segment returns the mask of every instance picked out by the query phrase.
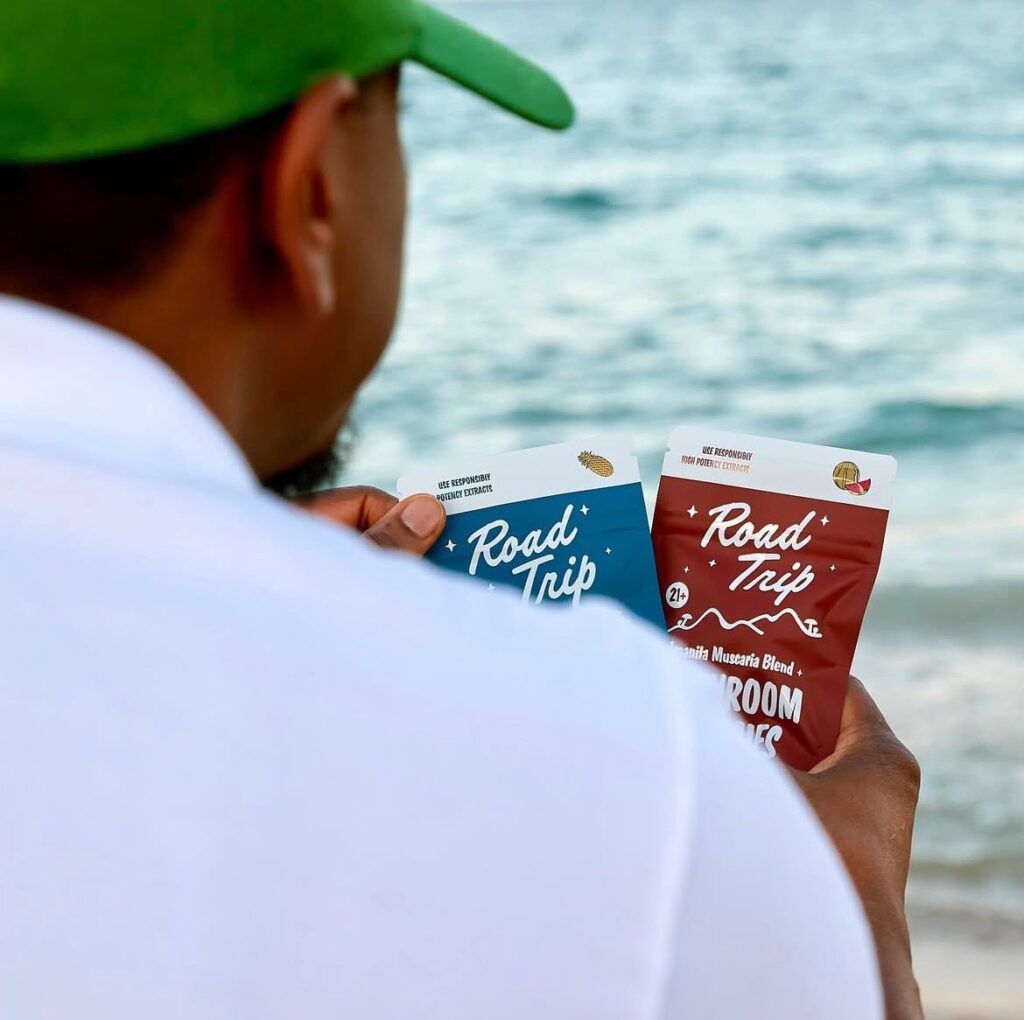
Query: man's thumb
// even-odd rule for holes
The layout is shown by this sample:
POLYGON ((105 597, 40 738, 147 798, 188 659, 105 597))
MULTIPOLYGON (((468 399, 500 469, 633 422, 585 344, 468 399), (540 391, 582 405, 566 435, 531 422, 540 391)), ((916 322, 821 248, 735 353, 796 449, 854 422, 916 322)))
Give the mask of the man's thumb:
POLYGON ((417 555, 424 555, 436 541, 444 529, 446 518, 445 510, 440 502, 431 495, 419 494, 410 497, 391 508, 378 522, 365 532, 365 536, 380 547, 405 551, 417 555))

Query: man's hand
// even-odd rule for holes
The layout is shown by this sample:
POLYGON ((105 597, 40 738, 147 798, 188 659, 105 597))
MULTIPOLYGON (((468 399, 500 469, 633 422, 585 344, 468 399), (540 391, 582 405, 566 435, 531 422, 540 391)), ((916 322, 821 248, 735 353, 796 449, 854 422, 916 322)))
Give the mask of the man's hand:
POLYGON ((296 504, 317 516, 360 532, 379 546, 421 555, 428 551, 443 531, 446 517, 442 504, 429 494, 414 495, 401 502, 393 496, 376 488, 359 486, 334 489, 298 500, 296 504))
POLYGON ((836 846, 861 897, 875 940, 884 990, 887 1020, 918 1020, 924 1016, 912 968, 910 942, 905 910, 905 889, 908 875, 914 822, 920 784, 920 770, 915 758, 893 733, 872 698, 857 679, 851 678, 835 752, 807 774, 792 772, 795 779, 836 846))

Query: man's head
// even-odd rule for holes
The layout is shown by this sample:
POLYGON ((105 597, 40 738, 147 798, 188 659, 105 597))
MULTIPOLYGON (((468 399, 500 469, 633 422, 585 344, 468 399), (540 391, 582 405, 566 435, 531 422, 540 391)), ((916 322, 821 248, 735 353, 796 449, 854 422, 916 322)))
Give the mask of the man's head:
MULTIPOLYGON (((380 357, 394 324, 400 288, 405 212, 405 170, 398 129, 399 68, 402 58, 417 59, 547 126, 568 126, 572 106, 544 73, 445 16, 406 0, 303 0, 319 18, 317 35, 289 24, 304 12, 265 0, 244 5, 266 22, 247 47, 237 35, 251 32, 251 19, 236 17, 231 25, 182 22, 167 26, 143 0, 98 0, 121 18, 113 34, 130 33, 114 55, 105 41, 80 58, 128 61, 134 45, 138 95, 123 95, 130 75, 85 63, 81 95, 68 98, 39 129, 30 131, 25 113, 46 104, 48 85, 40 67, 0 41, 0 64, 22 66, 21 91, 0 96, 0 288, 68 309, 133 337, 167 362, 227 426, 262 478, 288 476, 331 450, 358 388, 380 357), (149 63, 139 67, 139 46, 149 47, 149 63), (332 51, 331 26, 343 36, 332 51), (152 35, 155 28, 168 30, 166 42, 152 35), (231 30, 211 43, 208 32, 231 30)), ((18 16, 0 12, 0 38, 22 37, 33 8, 32 0, 10 0, 18 16)), ((64 32, 57 48, 70 60, 76 44, 64 32)), ((233 7, 192 0, 204 13, 233 7)), ((105 21, 97 16, 86 31, 101 32, 105 21)), ((60 66, 60 54, 49 53, 47 67, 60 66)))

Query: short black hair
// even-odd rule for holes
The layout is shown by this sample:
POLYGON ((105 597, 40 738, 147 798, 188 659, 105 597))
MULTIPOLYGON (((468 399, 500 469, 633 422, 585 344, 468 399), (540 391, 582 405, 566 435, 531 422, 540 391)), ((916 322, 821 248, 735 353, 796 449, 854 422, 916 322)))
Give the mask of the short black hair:
POLYGON ((24 165, 0 164, 0 290, 61 304, 84 292, 131 286, 153 271, 169 253, 191 214, 210 198, 232 160, 249 158, 254 166, 267 153, 289 110, 285 107, 227 129, 135 152, 66 163, 24 165))

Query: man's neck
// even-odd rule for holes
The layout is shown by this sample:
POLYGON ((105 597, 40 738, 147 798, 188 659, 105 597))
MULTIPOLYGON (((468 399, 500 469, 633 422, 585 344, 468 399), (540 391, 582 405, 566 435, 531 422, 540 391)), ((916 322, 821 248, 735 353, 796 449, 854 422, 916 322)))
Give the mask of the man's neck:
POLYGON ((208 409, 240 447, 254 469, 259 473, 260 449, 249 423, 251 416, 246 396, 253 370, 248 355, 252 347, 244 342, 244 323, 229 311, 235 307, 228 295, 218 292, 218 275, 188 264, 184 259, 170 262, 154 280, 143 286, 80 291, 70 296, 34 293, 27 289, 14 294, 94 323, 124 337, 149 351, 174 372, 208 409))

